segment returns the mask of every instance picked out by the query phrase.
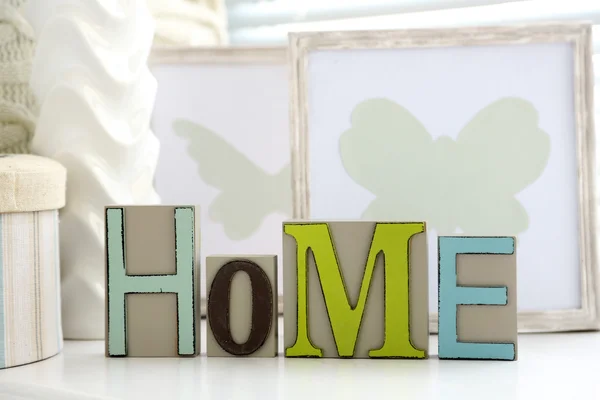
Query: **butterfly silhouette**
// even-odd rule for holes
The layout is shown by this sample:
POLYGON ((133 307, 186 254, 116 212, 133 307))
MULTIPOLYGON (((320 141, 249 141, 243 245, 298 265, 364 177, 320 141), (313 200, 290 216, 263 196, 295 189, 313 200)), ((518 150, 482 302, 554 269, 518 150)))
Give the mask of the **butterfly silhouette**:
POLYGON ((502 98, 479 111, 458 135, 456 141, 446 135, 434 140, 424 126, 405 108, 387 99, 369 99, 356 106, 351 117, 351 128, 342 134, 338 145, 344 168, 353 180, 376 196, 362 215, 362 219, 424 220, 441 234, 451 234, 458 230, 473 235, 502 234, 516 235, 528 229, 529 220, 527 211, 514 196, 539 178, 547 164, 550 152, 550 136, 538 126, 538 113, 531 103, 521 98, 502 98))
POLYGON ((233 240, 241 240, 250 237, 259 227, 264 218, 272 213, 278 212, 291 217, 292 203, 291 176, 290 164, 285 165, 276 175, 268 174, 239 151, 225 141, 221 136, 198 124, 185 120, 176 120, 173 124, 173 130, 179 136, 186 139, 188 153, 196 163, 198 174, 205 183, 220 190, 220 193, 209 206, 209 217, 214 221, 223 225, 226 235, 233 240))

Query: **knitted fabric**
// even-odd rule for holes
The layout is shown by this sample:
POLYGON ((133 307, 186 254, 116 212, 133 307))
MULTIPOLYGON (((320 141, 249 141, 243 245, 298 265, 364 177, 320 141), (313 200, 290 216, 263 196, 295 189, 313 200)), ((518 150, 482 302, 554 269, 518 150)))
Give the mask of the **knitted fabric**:
POLYGON ((29 87, 29 80, 34 49, 33 33, 31 28, 19 13, 19 9, 27 0, 0 0, 0 153, 29 153, 29 145, 35 129, 36 102, 33 94, 29 87))

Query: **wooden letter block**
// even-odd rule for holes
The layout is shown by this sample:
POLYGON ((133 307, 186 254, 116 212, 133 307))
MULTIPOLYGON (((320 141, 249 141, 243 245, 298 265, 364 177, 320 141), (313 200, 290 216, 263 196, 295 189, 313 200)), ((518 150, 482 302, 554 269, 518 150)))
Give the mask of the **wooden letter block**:
POLYGON ((287 222, 283 224, 284 322, 285 356, 290 357, 427 358, 429 334, 428 323, 428 273, 425 223, 347 221, 343 222, 312 222, 287 222))
POLYGON ((255 256, 209 256, 206 260, 206 280, 208 297, 207 308, 207 356, 235 356, 276 357, 278 342, 277 327, 277 255, 257 255, 255 256))
POLYGON ((439 237, 439 359, 450 359, 516 360, 517 356, 516 255, 515 248, 515 237, 457 237, 439 237))
POLYGON ((200 345, 199 318, 199 270, 197 246, 199 234, 197 208, 193 206, 118 206, 106 208, 106 265, 107 277, 106 338, 106 356, 159 357, 194 356, 199 354, 200 345))

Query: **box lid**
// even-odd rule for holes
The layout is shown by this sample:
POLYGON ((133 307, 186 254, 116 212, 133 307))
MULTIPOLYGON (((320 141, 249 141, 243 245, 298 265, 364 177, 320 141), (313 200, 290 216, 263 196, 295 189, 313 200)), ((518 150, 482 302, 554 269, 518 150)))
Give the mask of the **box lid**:
POLYGON ((65 204, 66 180, 66 169, 59 163, 53 160, 35 155, 15 154, 0 154, 0 213, 39 211, 62 208, 65 204))

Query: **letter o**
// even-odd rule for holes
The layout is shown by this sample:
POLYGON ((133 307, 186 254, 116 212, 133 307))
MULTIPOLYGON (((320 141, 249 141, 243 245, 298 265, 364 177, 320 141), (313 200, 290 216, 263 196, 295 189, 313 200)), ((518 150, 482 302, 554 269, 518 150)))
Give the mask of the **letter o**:
POLYGON ((231 354, 239 356, 249 355, 255 352, 263 346, 272 328, 273 308, 273 292, 271 284, 267 275, 256 263, 246 260, 235 260, 227 263, 220 268, 211 284, 207 305, 207 317, 215 339, 222 349, 231 354), (252 304, 252 315, 250 333, 246 343, 236 343, 231 334, 229 321, 231 284, 234 277, 237 272, 244 272, 249 276, 251 284, 252 304))

